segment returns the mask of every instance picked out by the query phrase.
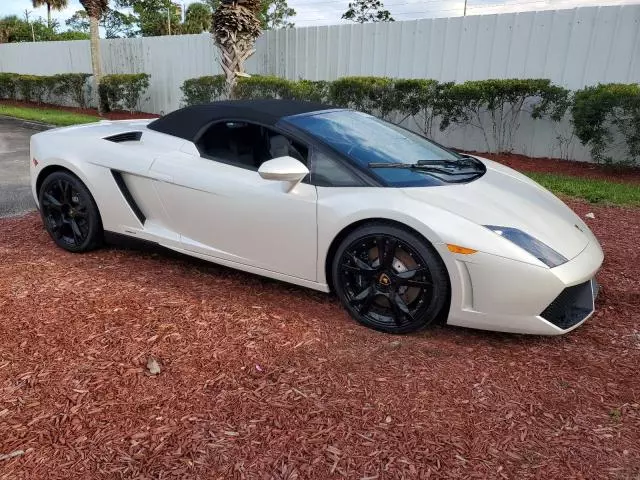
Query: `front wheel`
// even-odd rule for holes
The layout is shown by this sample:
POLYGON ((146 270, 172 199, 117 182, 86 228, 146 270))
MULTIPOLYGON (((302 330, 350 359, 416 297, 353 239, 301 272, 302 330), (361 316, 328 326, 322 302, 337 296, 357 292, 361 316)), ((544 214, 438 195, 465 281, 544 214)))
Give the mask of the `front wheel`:
POLYGON ((56 171, 45 178, 40 189, 39 196, 40 211, 43 222, 48 232, 57 245, 71 252, 84 252, 96 248, 102 241, 103 234, 101 221, 98 209, 92 196, 86 186, 75 176, 64 171, 56 171))
POLYGON ((435 320, 443 309, 448 298, 449 284, 446 268, 435 250, 416 234, 397 226, 381 223, 374 223, 359 228, 350 233, 340 244, 332 262, 332 276, 335 290, 342 303, 357 321, 368 327, 390 333, 409 333, 427 326, 435 320))

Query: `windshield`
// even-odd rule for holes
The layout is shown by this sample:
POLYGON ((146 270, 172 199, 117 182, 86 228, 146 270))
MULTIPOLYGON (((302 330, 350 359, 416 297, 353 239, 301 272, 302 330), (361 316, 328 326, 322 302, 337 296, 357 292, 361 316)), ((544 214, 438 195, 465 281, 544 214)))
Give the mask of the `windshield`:
MULTIPOLYGON (((451 162, 456 162, 461 158, 456 154, 448 151, 420 136, 405 129, 367 114, 351 110, 338 110, 309 115, 302 115, 290 117, 285 120, 319 138, 324 142, 357 163, 361 168, 368 168, 371 163, 408 164, 415 164, 421 161, 445 160, 451 162)), ((391 186, 430 186, 447 184, 446 175, 436 178, 426 172, 413 169, 385 168, 378 164, 372 173, 391 186)))

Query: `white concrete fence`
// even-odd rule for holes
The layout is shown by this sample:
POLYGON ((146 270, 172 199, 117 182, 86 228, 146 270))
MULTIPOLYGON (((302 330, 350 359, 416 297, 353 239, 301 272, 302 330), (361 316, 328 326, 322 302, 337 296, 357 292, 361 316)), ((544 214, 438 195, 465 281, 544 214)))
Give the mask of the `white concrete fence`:
MULTIPOLYGON (((249 73, 277 75, 291 79, 332 80, 343 76, 368 75, 404 78, 430 78, 441 81, 459 82, 492 78, 547 78, 569 89, 607 82, 632 83, 640 82, 640 5, 617 6, 416 20, 388 23, 339 25, 267 31, 257 40, 257 52, 246 62, 249 73)), ((209 34, 101 40, 104 73, 150 73, 151 87, 140 109, 154 113, 165 113, 180 107, 182 94, 179 87, 188 78, 221 73, 218 61, 218 52, 209 34)), ((91 72, 89 41, 0 44, 0 71, 42 75, 70 72, 91 72)), ((567 120, 557 125, 545 120, 535 121, 524 117, 514 143, 515 151, 533 156, 548 156, 587 160, 590 156, 575 138, 563 149, 557 136, 570 138, 571 129, 567 120)), ((445 144, 471 150, 485 150, 481 133, 466 127, 435 134, 435 139, 445 144)))

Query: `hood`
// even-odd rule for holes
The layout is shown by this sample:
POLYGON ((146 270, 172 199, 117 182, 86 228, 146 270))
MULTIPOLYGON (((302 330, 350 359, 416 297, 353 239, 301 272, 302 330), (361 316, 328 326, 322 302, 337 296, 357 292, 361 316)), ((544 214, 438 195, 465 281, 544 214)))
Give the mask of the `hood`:
POLYGON ((507 167, 483 158, 478 158, 487 166, 487 172, 480 178, 467 184, 417 188, 406 188, 402 189, 405 194, 412 198, 451 212, 480 225, 493 225, 517 228, 538 239, 568 259, 574 258, 588 245, 590 238, 588 228, 574 212, 555 196, 525 176, 507 167))

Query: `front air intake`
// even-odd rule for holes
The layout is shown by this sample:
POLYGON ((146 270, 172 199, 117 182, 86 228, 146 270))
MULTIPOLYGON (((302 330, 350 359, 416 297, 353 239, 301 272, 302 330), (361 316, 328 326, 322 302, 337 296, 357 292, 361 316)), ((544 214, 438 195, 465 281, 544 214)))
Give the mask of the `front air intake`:
POLYGON ((566 288, 559 295, 540 315, 542 317, 563 330, 570 328, 579 323, 589 316, 594 311, 594 302, 598 292, 598 286, 594 278, 584 283, 566 288))
POLYGON ((121 133, 106 137, 104 139, 112 142, 119 143, 133 141, 140 141, 142 135, 142 131, 133 131, 131 132, 127 132, 121 133))

